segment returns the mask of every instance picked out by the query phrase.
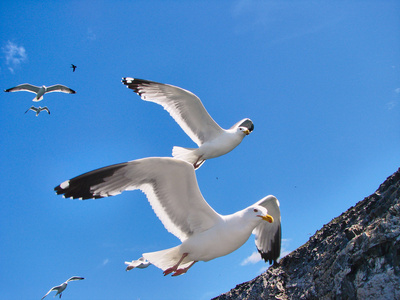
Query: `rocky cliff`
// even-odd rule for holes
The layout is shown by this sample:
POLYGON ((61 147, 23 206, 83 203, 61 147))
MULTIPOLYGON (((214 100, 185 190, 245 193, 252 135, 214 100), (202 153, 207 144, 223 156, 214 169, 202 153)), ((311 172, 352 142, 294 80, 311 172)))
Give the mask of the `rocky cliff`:
POLYGON ((271 266, 265 273, 248 282, 239 285, 227 293, 215 298, 220 300, 233 299, 357 299, 400 299, 400 168, 382 184, 375 193, 364 199, 324 226, 311 237, 308 242, 282 259, 279 264, 271 266))

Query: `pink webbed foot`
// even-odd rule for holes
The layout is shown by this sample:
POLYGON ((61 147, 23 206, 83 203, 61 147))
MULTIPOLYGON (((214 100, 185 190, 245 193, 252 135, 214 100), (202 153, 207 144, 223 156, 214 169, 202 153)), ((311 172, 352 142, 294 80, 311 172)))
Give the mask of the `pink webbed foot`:
POLYGON ((188 267, 181 269, 177 269, 173 275, 171 276, 175 277, 173 276, 178 276, 186 273, 189 269, 191 267, 197 262, 195 261, 193 261, 188 267))
POLYGON ((173 266, 163 271, 165 272, 163 272, 164 276, 165 276, 173 272, 176 272, 178 268, 178 267, 180 264, 188 254, 189 253, 184 253, 178 262, 173 266))
POLYGON ((164 271, 163 272, 164 276, 165 276, 173 272, 176 272, 177 268, 178 267, 172 266, 174 267, 169 268, 164 271))

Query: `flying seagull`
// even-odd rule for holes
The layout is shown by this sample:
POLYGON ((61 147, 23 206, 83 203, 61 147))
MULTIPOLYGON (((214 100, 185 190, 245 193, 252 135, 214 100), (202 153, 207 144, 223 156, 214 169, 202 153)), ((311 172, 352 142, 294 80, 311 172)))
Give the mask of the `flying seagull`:
POLYGON ((36 116, 38 116, 41 111, 47 111, 48 114, 50 114, 50 110, 46 107, 48 106, 43 107, 43 108, 39 106, 38 108, 37 108, 33 106, 32 106, 24 113, 26 113, 31 110, 35 112, 36 112, 36 116))
POLYGON ((192 165, 182 160, 167 157, 161 158, 154 157, 141 159, 109 166, 86 173, 66 181, 55 187, 55 192, 67 198, 80 199, 94 199, 116 195, 126 190, 140 189, 145 193, 154 211, 167 230, 179 238, 183 242, 178 246, 157 252, 145 253, 141 255, 152 264, 163 270, 165 276, 171 273, 175 276, 185 273, 196 261, 208 261, 229 254, 243 245, 253 232, 256 237, 256 246, 263 259, 270 262, 276 262, 280 254, 281 238, 281 228, 279 202, 274 196, 269 195, 250 206, 230 215, 220 215, 206 202, 201 193, 196 179, 195 170, 192 165))
POLYGON ((156 103, 163 106, 191 139, 200 147, 194 148, 173 147, 172 154, 176 158, 184 160, 192 164, 196 170, 203 164, 205 160, 223 155, 229 152, 239 145, 245 136, 251 133, 254 128, 253 122, 247 118, 240 121, 227 130, 221 128, 212 118, 208 113, 199 98, 191 92, 175 86, 134 78, 126 77, 121 80, 127 87, 135 92, 144 100, 156 103))
POLYGON ((7 92, 26 91, 31 92, 36 94, 35 98, 31 101, 37 102, 42 100, 44 94, 54 92, 61 92, 70 94, 74 94, 77 93, 73 90, 63 85, 59 84, 53 85, 48 87, 44 86, 44 85, 40 87, 25 83, 9 89, 3 91, 7 92))
POLYGON ((71 68, 73 68, 73 72, 75 72, 75 69, 78 67, 76 65, 72 64, 71 63, 71 68))
POLYGON ((69 281, 81 280, 85 279, 85 278, 77 276, 73 276, 66 281, 60 285, 54 287, 49 290, 41 299, 42 300, 51 292, 53 291, 57 291, 57 292, 54 296, 54 297, 58 295, 60 299, 62 295, 62 293, 67 287, 69 281))
POLYGON ((127 266, 126 271, 133 270, 131 269, 138 268, 142 269, 146 268, 152 264, 142 257, 137 260, 133 260, 130 262, 125 262, 125 263, 127 266))

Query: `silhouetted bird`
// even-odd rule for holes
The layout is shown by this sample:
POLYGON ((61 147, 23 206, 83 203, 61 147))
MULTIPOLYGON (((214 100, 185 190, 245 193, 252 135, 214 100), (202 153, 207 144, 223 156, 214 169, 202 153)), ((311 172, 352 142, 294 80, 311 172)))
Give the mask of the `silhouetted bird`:
POLYGON ((38 108, 37 108, 33 106, 32 106, 24 113, 26 113, 30 110, 34 111, 35 113, 36 111, 36 116, 38 116, 41 111, 47 111, 48 114, 50 114, 50 112, 48 108, 46 107, 48 106, 43 107, 43 108, 39 106, 38 108))

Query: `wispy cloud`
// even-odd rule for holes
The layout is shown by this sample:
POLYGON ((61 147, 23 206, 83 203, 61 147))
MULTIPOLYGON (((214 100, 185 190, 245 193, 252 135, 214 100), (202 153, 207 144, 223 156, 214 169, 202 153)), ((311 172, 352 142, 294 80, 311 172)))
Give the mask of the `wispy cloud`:
POLYGON ((25 49, 23 46, 19 46, 16 44, 10 41, 8 41, 6 45, 2 48, 2 52, 4 53, 6 61, 6 64, 11 73, 15 74, 15 69, 19 67, 20 67, 21 63, 25 62, 27 59, 27 54, 25 49))
POLYGON ((397 106, 399 102, 398 96, 400 95, 400 88, 396 88, 394 91, 395 94, 397 95, 394 97, 398 99, 395 99, 386 103, 386 108, 389 110, 391 110, 397 106))
POLYGON ((248 257, 243 260, 241 264, 242 266, 250 264, 254 264, 260 261, 261 259, 261 257, 259 253, 255 251, 256 252, 254 252, 248 257))
POLYGON ((109 259, 107 258, 103 260, 102 265, 103 267, 109 263, 109 259))
MULTIPOLYGON (((262 260, 261 257, 261 255, 256 251, 254 251, 251 255, 246 258, 241 262, 241 266, 244 266, 250 264, 255 264, 262 260)), ((289 239, 282 239, 281 254, 280 258, 284 257, 285 256, 291 252, 291 251, 288 250, 288 248, 290 241, 289 239)), ((266 267, 263 267, 263 269, 266 269, 266 267)))
POLYGON ((88 40, 92 41, 96 40, 97 37, 93 30, 90 28, 88 28, 87 32, 87 36, 88 40))
POLYGON ((272 43, 279 43, 288 40, 314 34, 340 21, 343 14, 333 14, 329 4, 322 2, 289 2, 273 0, 238 0, 233 2, 231 12, 236 21, 235 31, 239 34, 258 33, 262 33, 272 43))

